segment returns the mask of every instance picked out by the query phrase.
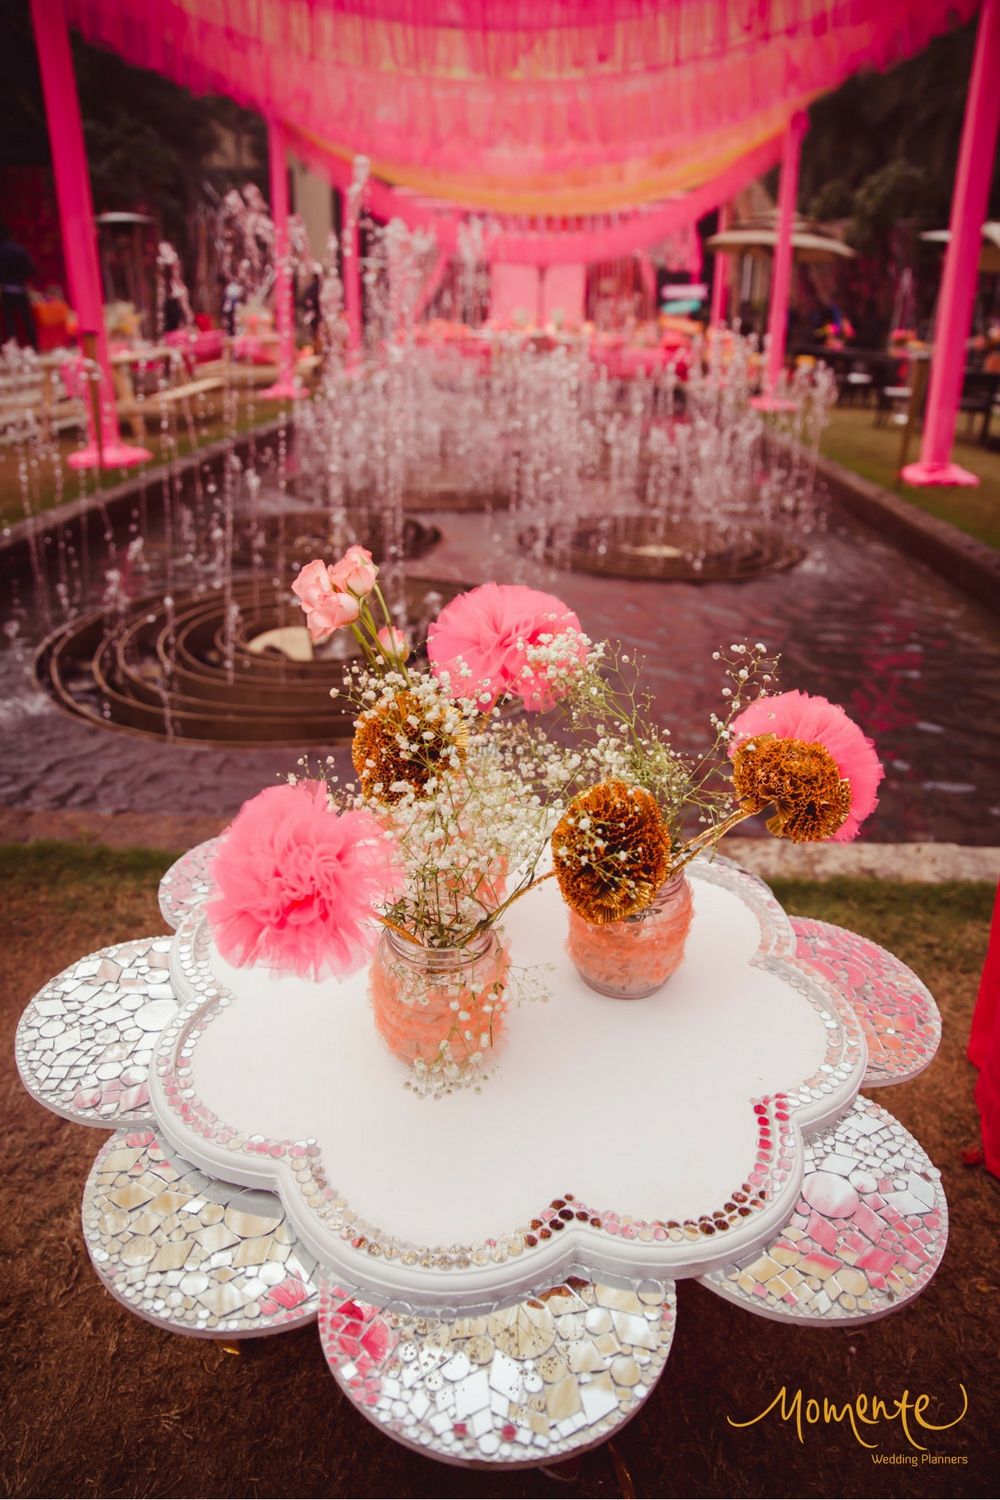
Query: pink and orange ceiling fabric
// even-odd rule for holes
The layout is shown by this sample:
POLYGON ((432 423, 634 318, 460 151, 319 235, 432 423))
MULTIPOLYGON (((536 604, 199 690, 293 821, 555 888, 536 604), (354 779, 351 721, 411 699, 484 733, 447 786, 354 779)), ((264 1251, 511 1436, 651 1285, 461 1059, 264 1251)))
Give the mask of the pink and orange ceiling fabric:
POLYGON ((461 208, 500 215, 599 216, 662 201, 722 178, 752 152, 760 161, 791 115, 862 67, 883 68, 924 47, 935 35, 975 12, 977 0, 67 0, 68 19, 89 39, 198 92, 219 92, 286 123, 337 176, 336 165, 363 154, 382 183, 461 208))

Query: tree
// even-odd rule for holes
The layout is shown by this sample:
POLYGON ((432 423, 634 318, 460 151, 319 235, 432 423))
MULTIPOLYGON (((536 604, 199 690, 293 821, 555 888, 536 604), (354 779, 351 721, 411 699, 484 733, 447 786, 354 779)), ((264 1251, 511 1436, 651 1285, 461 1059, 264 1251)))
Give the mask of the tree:
MULTIPOLYGON (((71 31, 73 62, 83 119, 95 210, 145 210, 158 219, 163 233, 183 248, 191 209, 203 196, 203 179, 219 177, 206 164, 219 143, 219 126, 250 143, 251 171, 240 170, 240 183, 248 176, 265 186, 266 134, 262 119, 229 100, 212 96, 196 97, 157 74, 130 66, 114 54, 86 43, 71 31)), ((7 162, 24 166, 45 165, 49 154, 48 132, 28 0, 4 0, 0 5, 0 86, 5 102, 4 156, 7 162)))
MULTIPOLYGON (((921 213, 928 223, 947 224, 975 40, 975 21, 937 38, 927 49, 885 73, 867 72, 854 75, 838 90, 817 100, 810 109, 810 128, 803 145, 799 200, 811 205, 830 184, 841 183, 854 193, 887 163, 906 163, 922 172, 921 213)), ((994 168, 989 217, 1000 217, 1000 156, 994 168)))
POLYGON ((899 223, 904 220, 923 222, 933 211, 933 190, 925 172, 905 160, 898 159, 888 163, 866 177, 854 194, 852 215, 847 234, 848 242, 857 250, 871 254, 886 253, 899 223))
MULTIPOLYGON (((913 268, 917 281, 918 304, 925 318, 931 313, 940 277, 940 252, 919 240, 920 230, 947 226, 977 25, 973 22, 938 38, 923 52, 883 74, 870 72, 854 75, 839 90, 816 101, 810 110, 810 128, 803 145, 799 198, 813 218, 848 219, 847 239, 859 252, 858 259, 844 266, 838 277, 841 296, 859 330, 859 342, 870 345, 883 341, 887 334, 899 277, 904 267, 913 268)), ((1000 157, 994 170, 988 217, 1000 217, 1000 157)))

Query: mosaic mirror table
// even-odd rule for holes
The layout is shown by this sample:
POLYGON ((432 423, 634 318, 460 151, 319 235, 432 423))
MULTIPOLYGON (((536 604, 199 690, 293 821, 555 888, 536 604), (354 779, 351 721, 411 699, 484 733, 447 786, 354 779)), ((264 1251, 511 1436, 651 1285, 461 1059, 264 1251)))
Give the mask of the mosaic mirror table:
POLYGON ((809 1326, 861 1323, 905 1305, 931 1278, 944 1252, 948 1217, 937 1171, 905 1128, 858 1090, 910 1079, 932 1059, 941 1031, 936 1005, 917 977, 879 946, 834 926, 786 917, 764 884, 720 859, 693 868, 695 915, 684 965, 657 996, 638 1002, 612 1001, 587 990, 560 949, 565 920, 555 887, 544 885, 511 910, 506 926, 515 964, 548 964, 549 1001, 513 1009, 496 1071, 481 1087, 428 1101, 403 1088, 406 1072, 378 1041, 367 1007, 365 975, 323 986, 233 969, 215 952, 204 916, 213 844, 194 848, 163 877, 160 908, 175 933, 108 947, 72 965, 30 1001, 17 1033, 17 1061, 27 1090, 66 1119, 115 1131, 99 1151, 83 1193, 84 1238, 100 1279, 131 1310, 174 1332, 229 1339, 279 1332, 315 1318, 331 1372, 353 1403, 389 1436, 447 1462, 543 1465, 605 1440, 641 1406, 664 1369, 674 1331, 677 1282, 690 1277, 754 1314, 809 1326))

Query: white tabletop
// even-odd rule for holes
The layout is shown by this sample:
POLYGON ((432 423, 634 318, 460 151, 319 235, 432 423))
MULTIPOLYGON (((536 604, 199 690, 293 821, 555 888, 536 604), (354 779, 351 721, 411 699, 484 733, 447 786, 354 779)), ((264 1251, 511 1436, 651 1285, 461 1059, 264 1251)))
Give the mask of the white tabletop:
POLYGON ((586 988, 562 949, 566 918, 555 886, 545 885, 514 907, 505 926, 515 966, 548 965, 549 1001, 514 1008, 494 1070, 480 1089, 428 1101, 405 1089, 406 1071, 376 1035, 367 999, 367 975, 319 984, 230 966, 214 950, 202 917, 180 929, 172 953, 172 980, 185 1010, 163 1037, 151 1083, 151 1100, 161 1129, 188 1158, 219 1177, 279 1191, 299 1235, 328 1267, 372 1291, 432 1305, 482 1305, 514 1295, 577 1257, 590 1268, 623 1274, 692 1275, 759 1242, 793 1202, 802 1168, 801 1126, 836 1117, 854 1097, 864 1071, 864 1042, 848 1036, 822 981, 796 967, 792 929, 759 882, 717 866, 694 875, 695 915, 684 964, 659 994, 639 1002, 610 1001, 586 988), (558 1234, 550 1228, 554 1200, 562 1200, 558 1234))

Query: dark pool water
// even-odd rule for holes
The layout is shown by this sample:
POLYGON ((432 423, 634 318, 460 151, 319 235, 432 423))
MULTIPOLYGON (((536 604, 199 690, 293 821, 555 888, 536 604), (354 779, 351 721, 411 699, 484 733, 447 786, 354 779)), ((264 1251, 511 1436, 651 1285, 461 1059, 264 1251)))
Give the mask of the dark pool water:
MULTIPOLYGON (((649 685, 679 748, 700 748, 723 683, 711 658, 714 648, 749 638, 782 653, 781 685, 824 694, 845 707, 875 741, 888 771, 881 802, 866 831, 883 843, 925 839, 1000 846, 1000 778, 995 747, 1000 726, 1000 621, 854 521, 833 515, 826 531, 811 538, 808 558, 791 571, 739 583, 686 584, 624 581, 554 570, 527 560, 516 550, 507 520, 478 513, 428 515, 444 532, 440 546, 411 571, 475 583, 493 577, 542 585, 574 607, 591 637, 619 640, 645 658, 649 685)), ((31 586, 20 585, 20 629, 16 640, 0 639, 0 713, 5 751, 0 762, 0 803, 36 810, 49 808, 225 814, 296 764, 296 749, 217 750, 153 741, 89 726, 64 714, 35 686, 31 672, 31 586)))

